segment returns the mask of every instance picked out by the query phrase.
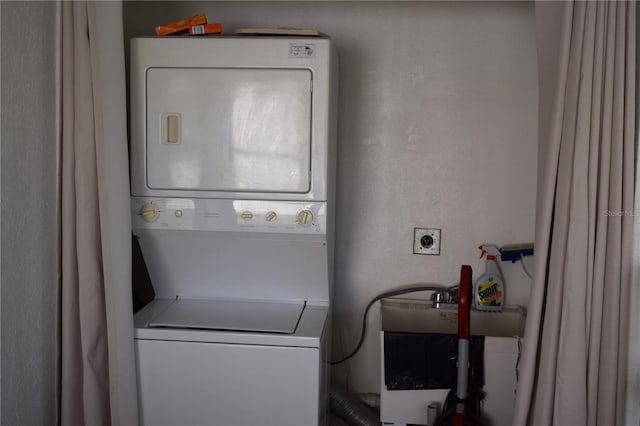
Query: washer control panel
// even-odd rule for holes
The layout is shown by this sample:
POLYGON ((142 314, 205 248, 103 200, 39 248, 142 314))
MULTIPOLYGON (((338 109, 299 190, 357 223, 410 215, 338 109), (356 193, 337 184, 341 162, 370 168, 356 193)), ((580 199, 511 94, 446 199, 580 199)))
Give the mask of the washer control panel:
POLYGON ((198 230, 241 232, 263 232, 305 234, 326 234, 326 203, 316 202, 249 200, 199 199, 139 197, 132 197, 132 215, 134 228, 198 230))

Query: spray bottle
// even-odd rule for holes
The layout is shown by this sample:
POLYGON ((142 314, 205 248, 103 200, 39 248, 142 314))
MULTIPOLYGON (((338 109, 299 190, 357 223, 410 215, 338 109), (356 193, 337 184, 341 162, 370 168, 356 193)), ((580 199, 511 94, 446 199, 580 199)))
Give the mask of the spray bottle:
POLYGON ((505 289, 504 280, 496 261, 496 257, 501 255, 498 248, 492 245, 480 245, 481 254, 480 259, 486 255, 485 266, 485 272, 476 280, 474 288, 474 302, 477 310, 482 311, 502 311, 505 300, 505 289))

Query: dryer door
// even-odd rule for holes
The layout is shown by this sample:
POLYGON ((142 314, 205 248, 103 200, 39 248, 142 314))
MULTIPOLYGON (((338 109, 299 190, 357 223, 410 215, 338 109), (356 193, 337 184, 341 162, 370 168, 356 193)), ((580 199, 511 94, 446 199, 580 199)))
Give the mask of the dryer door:
POLYGON ((146 75, 146 146, 147 186, 152 189, 171 190, 249 192, 305 193, 310 190, 311 124, 311 72, 306 69, 240 68, 149 68, 146 75))

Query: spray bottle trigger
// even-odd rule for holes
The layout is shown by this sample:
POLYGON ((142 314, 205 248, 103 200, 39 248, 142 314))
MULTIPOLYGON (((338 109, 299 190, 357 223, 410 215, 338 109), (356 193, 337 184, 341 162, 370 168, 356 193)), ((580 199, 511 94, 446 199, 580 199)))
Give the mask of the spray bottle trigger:
POLYGON ((483 245, 478 246, 478 249, 481 250, 481 253, 479 258, 482 259, 488 252, 484 249, 483 245))

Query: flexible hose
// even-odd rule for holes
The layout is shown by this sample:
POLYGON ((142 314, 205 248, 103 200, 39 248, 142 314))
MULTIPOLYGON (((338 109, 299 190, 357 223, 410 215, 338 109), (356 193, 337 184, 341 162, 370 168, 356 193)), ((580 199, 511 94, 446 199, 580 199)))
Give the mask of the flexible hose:
POLYGON ((339 360, 331 362, 331 365, 336 365, 346 361, 354 356, 361 348, 366 334, 366 321, 367 315, 372 305, 376 302, 384 298, 396 296, 411 293, 425 291, 442 291, 447 290, 447 288, 438 284, 426 283, 428 284, 418 284, 387 291, 379 294, 372 299, 366 306, 362 319, 361 332, 355 349, 346 356, 339 360))
POLYGON ((380 418, 368 407, 360 400, 336 387, 331 385, 330 392, 330 405, 331 413, 346 423, 351 426, 380 426, 380 418))

